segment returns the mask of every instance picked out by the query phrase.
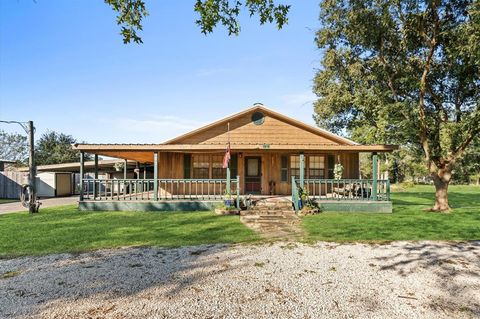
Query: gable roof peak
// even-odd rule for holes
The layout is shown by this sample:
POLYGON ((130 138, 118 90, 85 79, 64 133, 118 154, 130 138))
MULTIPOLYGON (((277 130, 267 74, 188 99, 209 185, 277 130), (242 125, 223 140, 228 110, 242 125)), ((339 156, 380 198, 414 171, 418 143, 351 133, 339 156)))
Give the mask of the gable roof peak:
POLYGON ((170 144, 203 131, 207 130, 222 123, 228 122, 231 120, 252 112, 257 111, 261 111, 265 113, 282 121, 289 123, 293 125, 307 130, 314 133, 323 135, 331 138, 344 144, 349 145, 358 145, 358 143, 328 131, 305 123, 282 114, 277 112, 273 110, 261 103, 256 102, 250 107, 244 110, 216 121, 194 130, 181 135, 177 137, 164 142, 161 144, 170 144))

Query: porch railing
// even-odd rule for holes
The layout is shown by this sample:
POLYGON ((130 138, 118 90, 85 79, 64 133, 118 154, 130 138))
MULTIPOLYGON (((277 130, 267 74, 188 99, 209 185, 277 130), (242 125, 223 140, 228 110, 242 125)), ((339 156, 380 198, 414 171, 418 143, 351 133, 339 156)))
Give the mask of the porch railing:
POLYGON ((299 192, 300 189, 307 194, 309 198, 324 200, 347 200, 370 201, 390 201, 390 180, 359 179, 303 179, 303 185, 300 184, 300 179, 292 178, 292 200, 297 206, 301 195, 299 192))
POLYGON ((239 178, 230 180, 230 186, 227 179, 127 179, 89 179, 83 178, 83 193, 81 197, 83 200, 96 201, 126 201, 145 200, 149 201, 158 200, 218 200, 222 199, 226 196, 228 187, 230 190, 230 194, 239 196, 240 187, 239 184, 239 178))

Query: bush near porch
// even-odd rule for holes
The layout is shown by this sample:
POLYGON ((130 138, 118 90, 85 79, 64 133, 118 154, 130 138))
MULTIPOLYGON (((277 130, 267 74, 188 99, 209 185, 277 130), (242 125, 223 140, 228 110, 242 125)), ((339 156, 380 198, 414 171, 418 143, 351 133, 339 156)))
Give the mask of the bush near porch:
POLYGON ((480 240, 480 186, 467 186, 453 185, 449 187, 449 202, 453 209, 451 213, 433 213, 424 210, 432 207, 434 200, 434 187, 430 185, 417 185, 392 193, 393 207, 393 214, 357 213, 322 213, 318 215, 307 216, 302 219, 302 226, 305 231, 305 240, 310 241, 371 241, 376 242, 396 240, 480 240))

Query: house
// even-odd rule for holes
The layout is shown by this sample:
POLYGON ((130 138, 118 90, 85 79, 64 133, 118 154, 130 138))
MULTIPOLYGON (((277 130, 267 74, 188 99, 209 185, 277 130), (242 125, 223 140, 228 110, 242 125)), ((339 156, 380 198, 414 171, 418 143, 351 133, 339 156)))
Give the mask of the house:
MULTIPOLYGON (((260 104, 160 144, 74 144, 73 148, 83 153, 113 157, 137 162, 141 165, 153 165, 153 178, 117 179, 107 180, 83 179, 80 209, 117 210, 141 210, 204 209, 231 195, 237 199, 250 194, 256 196, 291 196, 296 203, 299 187, 307 191, 309 196, 320 200, 323 206, 333 210, 357 210, 392 211, 389 195, 389 181, 377 179, 377 152, 392 152, 398 146, 390 145, 362 145, 322 129, 311 126, 276 112, 260 104), (359 152, 372 153, 372 163, 375 173, 372 180, 359 180, 359 152), (231 157, 228 168, 223 168, 222 164, 227 145, 230 145, 231 157), (344 169, 341 179, 334 179, 334 168, 336 163, 341 163, 344 169), (105 191, 99 192, 100 187, 105 191)), ((85 171, 81 164, 81 175, 85 171)))
POLYGON ((3 159, 0 159, 0 172, 3 171, 8 170, 6 169, 10 167, 8 166, 12 166, 17 162, 3 159))

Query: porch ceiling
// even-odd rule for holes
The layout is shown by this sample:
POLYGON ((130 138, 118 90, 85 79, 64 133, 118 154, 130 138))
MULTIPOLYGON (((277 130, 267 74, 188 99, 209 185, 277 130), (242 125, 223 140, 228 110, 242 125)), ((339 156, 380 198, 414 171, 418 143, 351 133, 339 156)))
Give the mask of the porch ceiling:
MULTIPOLYGON (((132 160, 144 163, 153 163, 153 152, 186 152, 190 153, 201 152, 225 152, 226 144, 124 144, 73 144, 73 148, 84 152, 119 158, 132 160)), ((249 144, 231 143, 231 150, 247 152, 250 151, 263 151, 267 152, 272 151, 285 151, 289 152, 296 151, 312 151, 321 152, 325 151, 344 152, 391 152, 398 149, 397 145, 378 144, 376 145, 343 145, 321 144, 249 144)))

